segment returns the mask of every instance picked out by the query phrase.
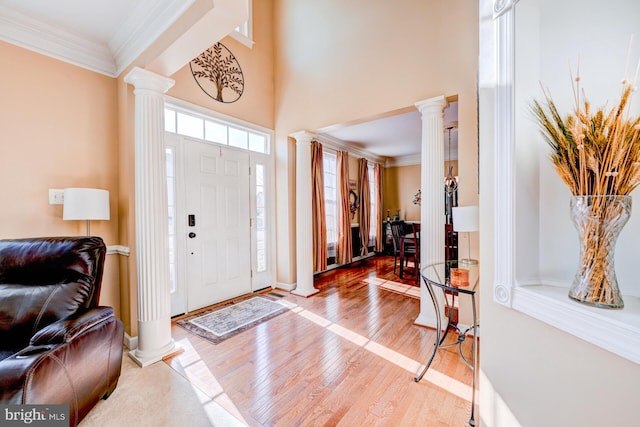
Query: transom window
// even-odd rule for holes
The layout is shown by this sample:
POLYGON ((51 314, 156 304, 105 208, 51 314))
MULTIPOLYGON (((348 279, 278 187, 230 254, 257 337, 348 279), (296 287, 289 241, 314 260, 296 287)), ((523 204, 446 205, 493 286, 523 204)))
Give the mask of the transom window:
POLYGON ((220 144, 265 154, 269 153, 268 135, 264 133, 225 122, 203 117, 171 108, 165 108, 165 131, 220 144))

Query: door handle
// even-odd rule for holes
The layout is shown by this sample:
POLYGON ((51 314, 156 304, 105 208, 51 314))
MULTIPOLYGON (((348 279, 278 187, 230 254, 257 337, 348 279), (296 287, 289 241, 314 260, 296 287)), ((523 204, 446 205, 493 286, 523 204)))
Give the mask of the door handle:
POLYGON ((196 237, 196 233, 192 232, 191 231, 188 235, 189 238, 194 238, 196 237))

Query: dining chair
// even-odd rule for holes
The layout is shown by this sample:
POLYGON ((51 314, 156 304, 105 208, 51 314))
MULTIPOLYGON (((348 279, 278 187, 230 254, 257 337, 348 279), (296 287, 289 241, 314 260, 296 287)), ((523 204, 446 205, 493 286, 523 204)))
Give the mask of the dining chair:
POLYGON ((414 263, 416 275, 416 281, 419 282, 420 274, 420 223, 412 223, 413 237, 413 245, 415 246, 414 263))
POLYGON ((409 225, 404 223, 404 221, 398 221, 391 224, 394 246, 394 275, 396 272, 396 264, 399 257, 400 263, 400 270, 399 274, 400 278, 403 278, 404 267, 408 265, 408 259, 413 258, 415 264, 416 256, 416 248, 415 241, 410 232, 407 236, 407 231, 410 230, 409 225))
POLYGON ((397 261, 401 254, 401 238, 404 233, 404 221, 395 221, 391 223, 391 227, 393 246, 394 264, 394 268, 393 272, 396 273, 396 269, 397 261))

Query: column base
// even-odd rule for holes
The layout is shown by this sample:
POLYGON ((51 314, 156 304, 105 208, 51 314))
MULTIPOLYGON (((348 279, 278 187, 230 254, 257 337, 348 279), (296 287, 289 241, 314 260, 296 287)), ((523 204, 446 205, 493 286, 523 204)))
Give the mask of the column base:
POLYGON ((429 318, 421 313, 419 315, 414 322, 415 326, 416 325, 427 327, 434 329, 436 329, 437 325, 437 323, 435 318, 429 318))
POLYGON ((289 284, 278 282, 277 282, 275 286, 276 289, 279 289, 290 292, 296 289, 296 285, 294 284, 289 284))
MULTIPOLYGON (((430 294, 425 283, 421 283, 420 292, 420 312, 414 323, 416 325, 428 327, 433 329, 437 329, 437 312, 430 294)), ((435 297, 437 306, 440 307, 444 307, 444 296, 439 292, 435 297)), ((447 320, 445 317, 441 317, 441 326, 447 325, 447 320)))
POLYGON ((163 360, 163 359, 185 351, 182 347, 177 344, 171 338, 171 341, 163 347, 152 352, 142 351, 136 349, 129 351, 128 355, 136 364, 142 368, 146 367, 163 360))
POLYGON ((296 288, 290 292, 292 293, 292 294, 305 297, 308 297, 315 294, 319 292, 319 290, 313 287, 309 288, 303 288, 296 286, 296 288))

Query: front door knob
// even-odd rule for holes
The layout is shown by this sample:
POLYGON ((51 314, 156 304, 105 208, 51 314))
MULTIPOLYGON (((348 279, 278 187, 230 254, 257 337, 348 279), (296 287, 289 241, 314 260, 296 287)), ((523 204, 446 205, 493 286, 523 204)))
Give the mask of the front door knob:
POLYGON ((188 235, 189 238, 194 238, 196 237, 196 233, 192 232, 191 231, 188 235))

